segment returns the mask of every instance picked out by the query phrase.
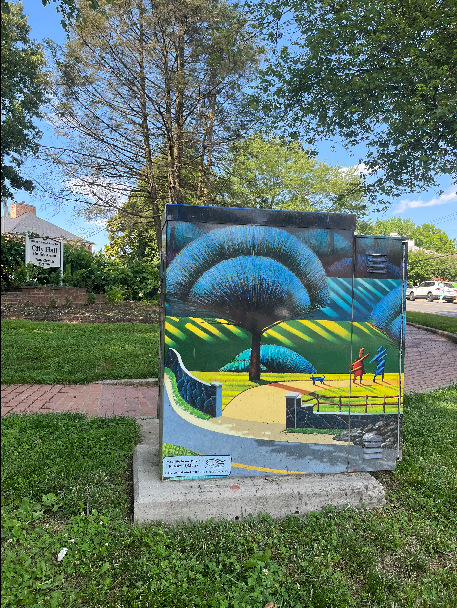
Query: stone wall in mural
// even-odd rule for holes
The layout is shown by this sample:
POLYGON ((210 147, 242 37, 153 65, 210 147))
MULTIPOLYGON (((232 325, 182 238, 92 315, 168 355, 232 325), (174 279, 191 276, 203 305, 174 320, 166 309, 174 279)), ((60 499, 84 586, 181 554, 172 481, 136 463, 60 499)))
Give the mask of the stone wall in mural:
POLYGON ((161 437, 164 478, 213 477, 231 475, 274 475, 392 469, 401 454, 402 369, 404 334, 405 247, 401 238, 354 235, 355 219, 353 215, 270 211, 167 205, 164 216, 163 310, 162 334, 163 368, 161 391, 161 437))

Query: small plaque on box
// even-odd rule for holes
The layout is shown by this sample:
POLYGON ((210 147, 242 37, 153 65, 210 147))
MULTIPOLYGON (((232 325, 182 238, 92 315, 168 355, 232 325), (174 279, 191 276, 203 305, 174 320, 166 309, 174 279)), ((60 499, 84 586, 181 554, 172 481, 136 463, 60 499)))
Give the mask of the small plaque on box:
POLYGON ((183 456, 165 457, 163 460, 163 478, 189 478, 212 477, 222 477, 229 476, 231 472, 231 456, 227 455, 208 455, 204 456, 183 456))

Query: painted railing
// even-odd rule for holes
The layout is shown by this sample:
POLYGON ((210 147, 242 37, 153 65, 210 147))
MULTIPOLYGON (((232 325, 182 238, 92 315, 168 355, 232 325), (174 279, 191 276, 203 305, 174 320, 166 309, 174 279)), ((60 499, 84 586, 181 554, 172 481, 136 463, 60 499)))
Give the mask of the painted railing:
POLYGON ((192 375, 185 367, 179 354, 176 350, 169 348, 166 353, 164 362, 165 366, 172 371, 176 378, 177 388, 180 395, 190 406, 200 411, 213 417, 217 417, 222 415, 222 384, 218 383, 206 383, 192 375))
MULTIPOLYGON (((353 428, 363 428, 368 425, 383 420, 394 419, 398 419, 398 412, 392 413, 385 413, 385 406, 383 413, 368 413, 368 408, 371 404, 366 403, 354 405, 351 402, 351 413, 340 411, 314 411, 313 402, 315 398, 306 400, 303 404, 302 397, 299 393, 291 393, 286 396, 286 428, 305 428, 328 429, 346 429, 350 426, 353 428), (365 413, 355 412, 353 408, 358 406, 365 408, 365 413)), ((334 401, 330 405, 336 405, 334 401)))
POLYGON ((340 413, 345 408, 350 409, 359 408, 363 408, 367 414, 369 409, 374 407, 378 408, 381 407, 383 413, 386 413, 386 407, 391 405, 398 406, 399 396, 387 396, 359 395, 355 396, 345 395, 340 395, 332 400, 327 399, 318 395, 315 395, 306 399, 302 399, 302 403, 313 403, 313 407, 316 412, 320 412, 323 406, 323 411, 330 411, 325 409, 325 406, 332 406, 332 408, 336 407, 340 413), (364 402, 355 403, 353 399, 364 399, 364 402))

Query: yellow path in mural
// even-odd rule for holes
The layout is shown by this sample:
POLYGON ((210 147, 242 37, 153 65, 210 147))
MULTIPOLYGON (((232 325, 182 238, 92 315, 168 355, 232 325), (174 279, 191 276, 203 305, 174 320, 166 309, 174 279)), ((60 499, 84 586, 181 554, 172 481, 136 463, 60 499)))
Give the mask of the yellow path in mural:
MULTIPOLYGON (((299 392, 302 396, 303 402, 305 402, 309 393, 317 394, 322 393, 322 398, 330 397, 334 399, 338 396, 340 389, 346 389, 346 395, 351 391, 352 396, 356 398, 371 392, 375 397, 379 386, 385 391, 378 396, 382 397, 385 395, 391 401, 398 393, 398 384, 375 384, 369 382, 349 388, 347 380, 336 380, 332 379, 327 386, 317 383, 313 385, 312 381, 289 380, 251 388, 242 392, 233 398, 226 406, 223 411, 223 418, 228 417, 235 419, 248 421, 253 420, 264 423, 281 424, 284 428, 286 423, 285 400, 285 395, 290 392, 299 392), (336 389, 334 395, 330 394, 332 389, 336 389)), ((353 406, 353 412, 364 412, 364 408, 353 406)), ((369 412, 374 410, 369 408, 369 412)))
MULTIPOLYGON (((185 420, 195 426, 211 431, 242 437, 285 442, 290 443, 304 443, 349 445, 349 442, 340 441, 335 442, 332 435, 318 434, 312 434, 290 433, 285 432, 285 423, 277 423, 247 420, 236 418, 232 418, 225 415, 225 409, 221 417, 205 420, 198 418, 177 405, 174 398, 170 379, 165 375, 164 382, 168 397, 173 408, 178 415, 185 420)), ((282 399, 282 406, 285 411, 284 391, 281 391, 282 399)), ((257 387, 256 389, 269 387, 257 387)))

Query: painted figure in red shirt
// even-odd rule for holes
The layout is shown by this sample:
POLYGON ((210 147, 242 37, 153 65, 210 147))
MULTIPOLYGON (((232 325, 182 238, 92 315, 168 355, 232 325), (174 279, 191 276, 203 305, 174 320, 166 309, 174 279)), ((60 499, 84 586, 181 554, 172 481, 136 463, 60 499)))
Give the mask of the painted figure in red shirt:
POLYGON ((364 355, 364 348, 360 348, 359 355, 355 362, 352 363, 351 368, 351 373, 354 373, 353 383, 355 384, 358 376, 360 379, 360 385, 362 382, 362 377, 365 372, 363 360, 369 356, 369 353, 364 355))

